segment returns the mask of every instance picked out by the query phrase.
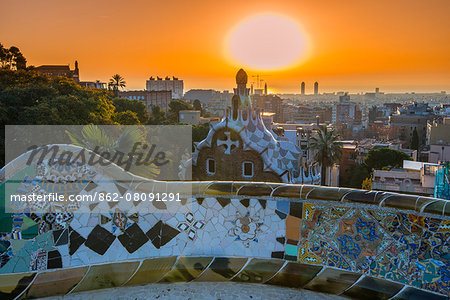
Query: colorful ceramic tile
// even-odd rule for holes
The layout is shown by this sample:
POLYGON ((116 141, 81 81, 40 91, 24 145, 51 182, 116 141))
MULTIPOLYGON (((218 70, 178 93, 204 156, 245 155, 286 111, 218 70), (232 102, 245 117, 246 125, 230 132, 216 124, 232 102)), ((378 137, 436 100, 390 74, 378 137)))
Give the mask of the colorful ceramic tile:
POLYGON ((300 231, 301 221, 300 219, 289 215, 286 219, 286 238, 298 241, 300 236, 300 231))

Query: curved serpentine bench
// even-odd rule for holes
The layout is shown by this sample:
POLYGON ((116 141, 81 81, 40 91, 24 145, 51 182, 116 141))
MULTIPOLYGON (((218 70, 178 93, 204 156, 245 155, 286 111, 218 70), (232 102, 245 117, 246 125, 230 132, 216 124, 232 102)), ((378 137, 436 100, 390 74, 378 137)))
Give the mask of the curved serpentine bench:
MULTIPOLYGON (((4 299, 42 297, 110 287, 136 285, 157 282, 228 281, 272 284, 347 296, 352 298, 407 299, 414 297, 430 299, 446 299, 450 294, 449 279, 450 201, 432 198, 372 191, 304 185, 245 182, 160 182, 133 176, 115 165, 90 167, 90 177, 70 172, 81 172, 76 168, 63 171, 82 179, 75 184, 70 182, 56 184, 37 172, 36 160, 28 165, 29 152, 9 163, 1 172, 2 195, 7 199, 12 192, 29 193, 35 186, 50 191, 57 189, 64 192, 90 194, 107 190, 123 194, 130 192, 150 193, 156 189, 170 191, 175 187, 187 185, 192 188, 192 195, 183 195, 183 211, 167 213, 129 213, 119 204, 111 204, 111 213, 96 212, 94 206, 89 213, 78 213, 77 208, 36 214, 25 212, 1 213, 1 240, 0 296, 4 299), (7 183, 13 183, 14 190, 5 188, 7 183)), ((64 145, 62 150, 81 151, 79 147, 64 145)))

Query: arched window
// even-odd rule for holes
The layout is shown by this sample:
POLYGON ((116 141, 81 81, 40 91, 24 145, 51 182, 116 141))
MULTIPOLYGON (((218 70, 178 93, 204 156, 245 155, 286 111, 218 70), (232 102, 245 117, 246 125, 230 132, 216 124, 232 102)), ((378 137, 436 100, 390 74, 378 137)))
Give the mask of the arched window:
POLYGON ((209 157, 206 161, 206 170, 207 174, 212 175, 214 175, 216 172, 216 167, 215 160, 210 158, 209 157))
POLYGON ((254 175, 254 166, 253 162, 248 161, 244 161, 242 164, 242 173, 243 177, 248 178, 252 178, 254 175))

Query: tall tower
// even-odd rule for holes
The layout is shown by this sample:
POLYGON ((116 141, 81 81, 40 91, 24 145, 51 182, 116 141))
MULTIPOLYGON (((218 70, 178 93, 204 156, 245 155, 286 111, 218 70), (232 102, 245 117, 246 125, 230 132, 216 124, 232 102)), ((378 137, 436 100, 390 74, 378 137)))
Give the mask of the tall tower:
POLYGON ((302 82, 301 85, 301 95, 305 95, 305 82, 302 82))
POLYGON ((241 69, 237 72, 236 76, 236 80, 237 88, 234 88, 234 94, 240 98, 240 105, 244 107, 248 107, 250 106, 250 102, 249 95, 250 88, 247 88, 247 83, 248 77, 246 72, 242 69, 241 69))
POLYGON ((265 83, 264 92, 265 95, 269 94, 268 93, 267 83, 265 83))
POLYGON ((79 83, 79 74, 78 61, 75 61, 75 68, 72 72, 72 76, 75 81, 75 82, 79 83))
POLYGON ((318 90, 319 86, 318 88, 318 82, 315 82, 314 85, 314 95, 318 95, 318 90))

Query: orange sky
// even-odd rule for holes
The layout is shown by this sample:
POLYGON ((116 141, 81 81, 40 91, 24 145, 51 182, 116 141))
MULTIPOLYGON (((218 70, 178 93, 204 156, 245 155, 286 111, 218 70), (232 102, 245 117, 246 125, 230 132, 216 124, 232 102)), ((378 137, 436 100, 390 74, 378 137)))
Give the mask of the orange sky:
POLYGON ((184 79, 186 91, 192 88, 232 89, 234 85, 234 74, 240 66, 244 67, 250 75, 263 74, 271 89, 277 92, 299 92, 300 81, 306 81, 307 92, 311 92, 314 80, 319 82, 321 91, 348 91, 353 92, 370 91, 377 87, 384 91, 450 91, 450 0, 388 0, 366 1, 360 0, 260 1, 166 1, 137 1, 99 0, 93 1, 27 0, 3 1, 0 13, 0 42, 6 47, 18 45, 31 65, 52 64, 73 64, 76 58, 79 63, 81 80, 106 80, 116 72, 125 77, 129 89, 143 89, 149 76, 176 76, 184 79), (232 28, 247 18, 260 13, 275 13, 284 15, 299 22, 308 36, 310 55, 303 63, 284 70, 265 72, 255 71, 228 58, 226 54, 226 37, 232 28))

